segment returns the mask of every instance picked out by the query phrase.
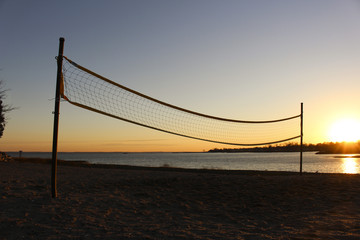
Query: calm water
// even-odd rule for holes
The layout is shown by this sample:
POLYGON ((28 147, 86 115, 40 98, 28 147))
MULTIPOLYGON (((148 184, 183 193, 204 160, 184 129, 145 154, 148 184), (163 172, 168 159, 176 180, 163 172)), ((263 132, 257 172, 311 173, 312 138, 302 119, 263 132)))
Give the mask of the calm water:
MULTIPOLYGON (((299 153, 59 153, 58 158, 63 160, 76 161, 82 160, 91 163, 112 164, 125 165, 158 167, 165 166, 185 168, 206 169, 243 170, 257 170, 280 171, 288 171, 299 172, 299 153)), ((303 172, 334 173, 360 173, 360 158, 351 158, 350 155, 339 154, 333 155, 319 155, 312 152, 306 152, 303 156, 303 172)), ((32 157, 51 158, 51 153, 23 152, 22 157, 32 157)), ((8 153, 12 156, 19 156, 19 153, 8 153)))

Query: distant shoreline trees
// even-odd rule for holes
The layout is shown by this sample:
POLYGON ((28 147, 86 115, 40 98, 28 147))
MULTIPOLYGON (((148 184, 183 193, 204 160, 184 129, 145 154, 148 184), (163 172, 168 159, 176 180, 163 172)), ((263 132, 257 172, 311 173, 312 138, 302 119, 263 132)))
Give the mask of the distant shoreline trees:
MULTIPOLYGON (((356 142, 329 142, 314 144, 303 144, 303 152, 317 152, 317 154, 360 154, 360 141, 356 142)), ((215 148, 208 151, 209 152, 225 152, 229 153, 236 152, 300 152, 300 144, 291 142, 289 143, 283 144, 269 145, 260 147, 238 148, 225 148, 221 149, 215 148)))

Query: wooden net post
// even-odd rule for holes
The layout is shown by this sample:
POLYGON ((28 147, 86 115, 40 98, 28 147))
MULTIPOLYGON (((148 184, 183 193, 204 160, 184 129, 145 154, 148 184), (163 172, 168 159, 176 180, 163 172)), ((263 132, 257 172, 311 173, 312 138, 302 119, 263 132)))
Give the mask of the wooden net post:
POLYGON ((52 157, 52 161, 51 182, 51 186, 52 198, 56 198, 57 196, 57 187, 56 189, 57 181, 57 156, 58 134, 59 119, 60 101, 60 88, 62 71, 63 53, 64 43, 65 39, 60 37, 59 42, 59 51, 57 59, 57 76, 56 87, 55 100, 54 121, 53 136, 52 157))
POLYGON ((300 175, 302 175, 302 171, 303 157, 303 103, 301 103, 301 112, 300 129, 300 175))

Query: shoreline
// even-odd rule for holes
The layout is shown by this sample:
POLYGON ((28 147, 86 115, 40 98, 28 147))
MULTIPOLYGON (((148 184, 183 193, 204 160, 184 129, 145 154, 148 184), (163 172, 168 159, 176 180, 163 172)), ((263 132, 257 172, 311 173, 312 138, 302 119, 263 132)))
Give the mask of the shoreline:
MULTIPOLYGON (((201 168, 203 169, 193 168, 183 168, 167 166, 156 167, 142 166, 123 165, 113 164, 100 164, 90 163, 86 161, 74 161, 64 160, 58 159, 58 166, 67 166, 89 168, 117 169, 129 170, 160 171, 178 172, 201 173, 226 174, 242 175, 240 174, 249 175, 301 175, 300 172, 290 171, 281 171, 247 170, 233 170, 213 169, 201 168)), ((51 165, 52 159, 46 158, 19 158, 13 157, 12 161, 23 163, 46 164, 51 165)), ((302 175, 360 175, 356 173, 336 173, 302 172, 302 175)))
MULTIPOLYGON (((105 164, 124 165, 169 168, 208 169, 221 170, 244 170, 267 171, 286 171, 299 173, 301 161, 299 153, 275 153, 267 154, 261 153, 229 154, 225 153, 215 154, 183 154, 179 155, 171 153, 165 154, 104 154, 88 154, 81 153, 77 154, 59 154, 57 158, 69 161, 87 161, 91 164, 105 164)), ((344 155, 340 154, 330 155, 317 155, 314 153, 305 153, 303 156, 303 173, 339 173, 360 174, 359 161, 356 157, 348 158, 355 155, 344 155)), ((24 154, 23 158, 51 158, 51 154, 24 154)), ((18 157, 15 154, 10 156, 18 157)))

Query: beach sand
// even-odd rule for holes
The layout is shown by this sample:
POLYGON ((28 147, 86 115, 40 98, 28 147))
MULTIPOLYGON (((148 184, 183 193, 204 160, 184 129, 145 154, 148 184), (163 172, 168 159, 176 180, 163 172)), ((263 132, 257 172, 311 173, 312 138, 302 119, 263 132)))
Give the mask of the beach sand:
POLYGON ((51 199, 50 179, 51 165, 47 164, 15 161, 0 162, 0 239, 360 239, 360 175, 332 174, 302 174, 294 173, 242 171, 186 170, 167 168, 146 168, 85 165, 58 165, 58 198, 51 199))

